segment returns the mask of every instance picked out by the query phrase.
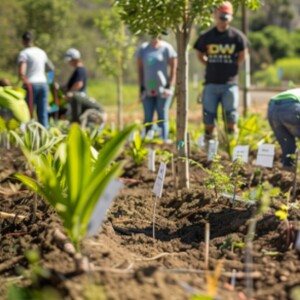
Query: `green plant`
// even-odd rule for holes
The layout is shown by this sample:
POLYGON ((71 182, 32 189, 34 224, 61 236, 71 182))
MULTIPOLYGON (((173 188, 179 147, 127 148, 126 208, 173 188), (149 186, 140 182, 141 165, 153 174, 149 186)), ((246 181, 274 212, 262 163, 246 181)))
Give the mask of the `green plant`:
POLYGON ((80 243, 87 231, 91 215, 97 203, 109 182, 121 173, 122 162, 112 164, 122 150, 122 148, 131 132, 135 129, 135 125, 129 126, 119 133, 104 146, 98 155, 95 163, 93 163, 90 145, 87 138, 80 128, 78 124, 73 124, 70 129, 66 144, 61 146, 55 160, 50 155, 46 156, 37 155, 33 153, 25 152, 27 158, 35 168, 37 180, 22 174, 17 174, 14 176, 23 183, 30 189, 42 196, 55 209, 62 220, 63 220, 64 226, 71 241, 79 253, 80 247, 80 243))
POLYGON ((239 156, 238 158, 234 160, 232 164, 233 170, 231 175, 231 179, 233 182, 233 189, 234 187, 233 194, 233 205, 236 196, 237 190, 240 186, 242 184, 240 180, 241 176, 240 177, 239 173, 242 168, 244 164, 244 162, 239 156))
POLYGON ((133 136, 132 140, 129 145, 129 150, 126 151, 126 155, 127 154, 133 159, 135 166, 140 166, 145 159, 148 153, 148 149, 145 148, 146 140, 145 138, 142 138, 141 134, 139 131, 135 131, 133 134, 133 136))
POLYGON ((229 176, 223 171, 224 167, 221 165, 220 161, 221 157, 219 155, 215 155, 212 162, 210 170, 208 172, 208 176, 204 181, 205 184, 207 188, 214 191, 215 193, 216 200, 218 200, 220 193, 225 192, 229 193, 233 193, 234 189, 234 187, 229 176))
POLYGON ((18 133, 14 130, 10 130, 10 133, 14 138, 16 142, 21 148, 24 151, 28 151, 32 153, 37 154, 47 153, 53 151, 54 147, 58 145, 64 138, 64 135, 61 134, 59 130, 55 128, 47 129, 38 122, 32 121, 34 122, 27 123, 22 131, 18 133))
POLYGON ((20 266, 17 268, 17 272, 24 278, 30 282, 30 286, 21 287, 15 284, 10 285, 7 291, 7 300, 14 300, 16 299, 21 300, 26 300, 28 299, 35 300, 58 299, 56 300, 62 299, 59 294, 54 288, 46 287, 42 287, 41 281, 49 279, 51 275, 50 271, 44 268, 40 264, 40 255, 38 251, 32 250, 28 250, 25 252, 25 256, 28 262, 28 270, 20 266))
POLYGON ((237 248, 242 248, 246 245, 245 244, 244 242, 233 241, 232 236, 233 235, 228 235, 220 247, 220 249, 222 252, 226 249, 232 251, 230 252, 234 252, 234 249, 237 248))

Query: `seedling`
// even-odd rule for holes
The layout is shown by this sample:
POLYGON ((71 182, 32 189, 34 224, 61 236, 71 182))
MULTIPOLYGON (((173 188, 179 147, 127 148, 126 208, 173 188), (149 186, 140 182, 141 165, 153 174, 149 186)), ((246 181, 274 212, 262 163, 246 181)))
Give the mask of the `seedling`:
POLYGON ((210 169, 208 173, 208 178, 204 179, 204 182, 207 188, 214 191, 216 199, 217 201, 220 193, 224 192, 233 193, 234 187, 231 182, 230 177, 223 171, 224 167, 220 164, 220 159, 221 157, 219 155, 215 155, 210 169))
POLYGON ((223 251, 225 249, 230 250, 232 253, 237 248, 241 249, 242 248, 246 245, 245 244, 244 242, 233 241, 231 235, 228 235, 220 247, 220 250, 223 251))
POLYGON ((140 166, 148 155, 148 149, 145 148, 146 141, 144 137, 143 139, 139 131, 136 131, 131 142, 129 146, 129 150, 125 152, 133 159, 135 166, 140 166))
POLYGON ((288 217, 288 207, 285 205, 281 205, 280 209, 279 209, 275 212, 275 216, 279 218, 279 220, 285 224, 286 230, 286 248, 288 248, 292 242, 292 228, 289 222, 288 217))
POLYGON ((40 281, 49 279, 51 275, 50 271, 44 268, 40 264, 40 255, 37 251, 33 250, 29 250, 25 252, 25 256, 27 260, 29 265, 28 270, 21 266, 17 267, 18 273, 24 278, 30 282, 30 286, 26 287, 20 287, 14 284, 9 287, 7 293, 7 300, 13 300, 17 299, 21 300, 34 299, 32 300, 45 299, 62 299, 57 291, 53 288, 47 287, 43 287, 40 281))
POLYGON ((122 148, 135 126, 135 125, 128 127, 118 134, 104 146, 99 154, 94 164, 90 150, 90 144, 78 124, 72 124, 67 141, 64 147, 60 147, 60 152, 56 160, 50 157, 40 156, 25 151, 27 159, 31 162, 35 169, 37 178, 36 180, 22 174, 17 174, 16 177, 30 189, 39 194, 55 209, 60 217, 64 221, 64 226, 70 239, 75 246, 77 251, 80 252, 80 243, 87 231, 88 224, 95 207, 99 199, 112 178, 117 177, 120 173, 122 165, 121 162, 112 164, 121 152, 122 148))

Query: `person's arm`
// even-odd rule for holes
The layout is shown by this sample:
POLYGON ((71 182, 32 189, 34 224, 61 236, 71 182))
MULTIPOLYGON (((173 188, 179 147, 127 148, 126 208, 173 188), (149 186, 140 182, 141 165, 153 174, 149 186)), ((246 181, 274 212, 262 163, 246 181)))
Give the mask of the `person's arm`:
POLYGON ((207 65, 207 57, 205 53, 198 51, 197 54, 198 59, 203 65, 207 65))
POLYGON ((29 83, 26 76, 26 71, 27 65, 25 61, 21 61, 18 66, 18 72, 19 80, 21 80, 24 84, 28 84, 29 83))
POLYGON ((46 64, 46 71, 54 71, 55 68, 51 60, 47 59, 46 64))
POLYGON ((176 82, 176 77, 177 61, 177 57, 174 57, 169 60, 170 72, 169 81, 169 85, 170 87, 174 87, 176 82))
POLYGON ((144 68, 143 64, 143 60, 141 58, 137 58, 137 66, 138 78, 139 90, 140 88, 139 93, 140 97, 141 96, 145 89, 144 83, 143 68, 144 68))
POLYGON ((76 81, 68 90, 69 92, 80 91, 84 85, 84 82, 80 80, 81 81, 76 81))
POLYGON ((246 55, 248 55, 248 51, 246 47, 245 49, 241 51, 238 53, 238 57, 237 61, 238 65, 242 65, 244 63, 246 55))

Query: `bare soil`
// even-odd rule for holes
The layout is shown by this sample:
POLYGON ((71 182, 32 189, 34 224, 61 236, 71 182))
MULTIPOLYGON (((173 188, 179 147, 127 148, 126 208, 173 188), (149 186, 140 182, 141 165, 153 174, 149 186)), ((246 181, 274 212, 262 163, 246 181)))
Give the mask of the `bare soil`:
MULTIPOLYGON (((217 280, 218 284, 217 299, 235 300, 244 299, 268 300, 299 300, 300 276, 300 254, 295 248, 295 236, 300 220, 300 182, 297 183, 296 194, 293 207, 289 211, 289 226, 284 222, 277 219, 274 214, 286 200, 283 196, 274 198, 268 211, 258 219, 252 247, 252 257, 253 263, 247 273, 245 263, 246 247, 232 247, 226 242, 245 242, 249 224, 255 212, 255 207, 237 203, 234 207, 227 199, 216 199, 214 193, 208 190, 202 181, 207 175, 195 165, 190 168, 191 186, 189 190, 176 193, 171 168, 168 168, 162 198, 157 200, 156 221, 156 240, 153 239, 153 209, 155 198, 152 193, 156 174, 148 171, 146 165, 135 167, 128 161, 123 175, 124 187, 115 200, 98 235, 83 241, 82 252, 93 267, 89 272, 76 273, 73 257, 64 250, 54 237, 54 231, 59 228, 63 233, 63 227, 55 212, 41 199, 38 199, 36 218, 33 214, 33 195, 10 176, 18 171, 26 172, 25 160, 18 149, 8 149, 0 148, 0 212, 17 214, 14 218, 0 218, 0 299, 6 299, 7 288, 12 284, 36 289, 46 293, 45 298, 40 295, 35 299, 72 299, 150 300, 154 299, 175 300, 191 299, 192 292, 207 293, 207 285, 205 267, 205 224, 210 223, 209 259, 207 263, 212 274, 218 264, 222 263, 222 270, 217 280), (33 270, 24 255, 27 249, 37 249, 41 256, 39 265, 50 272, 47 276, 41 276, 34 283, 19 269, 33 270), (234 288, 231 284, 233 269, 236 273, 236 283, 234 288), (293 296, 297 288, 299 296, 293 296), (25 220, 20 220, 19 216, 25 216, 25 220)), ((242 190, 257 186, 260 180, 281 188, 282 194, 289 191, 293 184, 293 174, 279 169, 279 153, 276 153, 274 169, 262 168, 262 179, 253 176, 256 167, 252 165, 253 159, 241 172, 244 183, 242 190)), ((191 158, 208 167, 205 153, 198 149, 192 152, 191 158)), ((230 173, 231 164, 226 154, 222 154, 221 162, 230 173)), ((173 146, 164 146, 171 151, 177 151, 173 146)))

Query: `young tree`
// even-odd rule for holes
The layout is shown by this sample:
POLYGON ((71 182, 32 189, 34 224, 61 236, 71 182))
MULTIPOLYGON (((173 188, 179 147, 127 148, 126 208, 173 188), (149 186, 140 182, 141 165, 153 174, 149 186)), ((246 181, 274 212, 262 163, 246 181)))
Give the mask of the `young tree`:
MULTIPOLYGON (((203 28, 209 25, 211 21, 211 15, 215 8, 223 2, 223 0, 143 0, 136 1, 119 0, 115 0, 115 4, 121 8, 121 17, 129 27, 133 33, 137 34, 142 33, 157 34, 167 29, 172 29, 176 37, 178 56, 178 63, 176 84, 177 94, 177 134, 178 156, 187 158, 187 126, 188 104, 188 48, 192 26, 194 22, 200 22, 203 28)), ((189 180, 188 159, 183 159, 178 161, 179 188, 189 188, 189 180)), ((243 3, 249 8, 253 9, 257 9, 261 0, 236 0, 231 2, 236 6, 243 3)))
POLYGON ((102 40, 102 45, 97 48, 99 66, 107 75, 111 76, 116 80, 118 95, 117 99, 118 107, 118 129, 121 130, 123 126, 123 74, 128 62, 132 57, 136 47, 134 38, 126 33, 124 23, 121 19, 118 6, 109 9, 103 10, 103 12, 96 21, 96 24, 99 30, 102 40))

